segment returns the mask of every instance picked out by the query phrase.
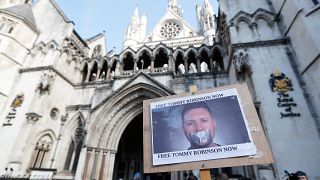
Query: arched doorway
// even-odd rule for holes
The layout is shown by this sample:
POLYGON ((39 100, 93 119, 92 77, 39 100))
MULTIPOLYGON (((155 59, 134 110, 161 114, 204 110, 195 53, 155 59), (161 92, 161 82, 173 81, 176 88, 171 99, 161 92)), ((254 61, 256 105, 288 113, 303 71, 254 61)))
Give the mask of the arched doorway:
POLYGON ((114 169, 113 176, 113 180, 133 180, 135 173, 139 172, 141 176, 141 180, 145 179, 158 180, 170 180, 170 173, 166 173, 144 174, 143 171, 143 114, 141 113, 132 120, 125 130, 122 135, 118 146, 118 150, 115 159, 114 169))
POLYGON ((118 149, 115 160, 113 176, 113 180, 124 179, 122 180, 129 179, 133 179, 133 177, 136 172, 143 173, 143 125, 142 121, 144 115, 140 114, 135 117, 127 127, 121 137, 119 144, 118 149))

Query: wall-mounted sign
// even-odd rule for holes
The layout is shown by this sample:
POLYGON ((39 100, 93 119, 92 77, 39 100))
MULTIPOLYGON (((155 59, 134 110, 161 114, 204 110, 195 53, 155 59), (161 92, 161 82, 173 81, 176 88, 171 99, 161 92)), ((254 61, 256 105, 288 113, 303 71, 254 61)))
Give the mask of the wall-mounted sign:
POLYGON ((301 117, 300 113, 293 112, 293 107, 297 107, 297 105, 294 100, 287 92, 289 91, 293 91, 293 89, 291 79, 287 78, 285 74, 280 72, 280 70, 276 69, 275 72, 270 75, 269 83, 272 91, 274 92, 278 92, 277 105, 278 107, 283 109, 285 111, 280 112, 280 114, 281 118, 296 117, 301 117))

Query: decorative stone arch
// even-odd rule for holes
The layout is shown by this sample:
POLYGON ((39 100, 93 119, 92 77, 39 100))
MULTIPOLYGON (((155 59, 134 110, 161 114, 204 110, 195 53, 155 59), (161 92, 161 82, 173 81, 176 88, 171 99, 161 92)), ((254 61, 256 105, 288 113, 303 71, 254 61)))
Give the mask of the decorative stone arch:
POLYGON ((211 50, 206 46, 201 46, 198 51, 197 55, 198 57, 202 55, 201 54, 205 51, 208 55, 209 56, 211 56, 211 50))
POLYGON ((259 19, 261 19, 265 20, 270 27, 271 27, 275 24, 274 23, 275 14, 272 13, 263 9, 259 8, 253 15, 253 18, 256 23, 259 19))
POLYGON ((126 49, 126 51, 122 53, 121 54, 119 60, 120 63, 122 67, 120 68, 123 70, 134 70, 135 64, 136 63, 135 56, 135 52, 131 49, 126 49), (131 56, 132 60, 132 62, 128 61, 125 62, 125 60, 128 60, 128 56, 131 56), (128 68, 129 67, 131 68, 128 68))
POLYGON ((126 48, 124 51, 123 50, 119 56, 120 61, 122 62, 122 60, 126 57, 128 53, 131 53, 134 59, 136 56, 136 55, 135 51, 130 48, 126 48))
MULTIPOLYGON (((172 91, 161 85, 155 85, 143 83, 137 83, 137 84, 126 87, 111 95, 104 100, 100 104, 93 108, 91 118, 93 118, 93 122, 89 128, 86 145, 89 147, 93 147, 96 149, 103 149, 107 151, 105 159, 108 159, 103 166, 98 167, 107 177, 104 176, 103 179, 109 178, 110 180, 112 177, 113 168, 115 161, 114 157, 117 151, 121 136, 131 121, 143 111, 142 105, 144 100, 159 97, 166 96, 174 94, 172 91)), ((89 173, 83 176, 90 177, 93 170, 92 167, 87 167, 89 168, 83 171, 89 173)))
POLYGON ((152 62, 152 68, 161 68, 163 72, 168 70, 169 65, 171 65, 172 59, 171 53, 172 55, 172 53, 170 49, 163 44, 160 44, 155 48, 153 52, 154 62, 152 62))
POLYGON ((179 53, 181 53, 184 58, 186 55, 186 53, 181 49, 176 49, 173 53, 173 57, 174 61, 175 61, 179 53))
POLYGON ((213 67, 212 57, 210 49, 206 46, 201 46, 199 50, 198 49, 198 53, 197 56, 200 62, 198 63, 200 63, 200 67, 199 68, 200 72, 208 72, 212 71, 213 67))
POLYGON ((146 54, 149 55, 150 59, 151 58, 153 54, 151 49, 149 47, 145 46, 142 47, 138 50, 134 59, 137 61, 138 61, 138 60, 143 54, 144 52, 148 53, 146 54))
POLYGON ((190 73, 190 70, 192 74, 193 73, 199 72, 200 66, 197 56, 197 50, 193 47, 189 48, 186 52, 186 54, 185 58, 187 58, 187 63, 185 63, 185 66, 186 72, 190 73), (191 55, 192 53, 194 56, 194 60, 191 55))
POLYGON ((213 66, 213 70, 217 71, 224 70, 226 69, 225 65, 227 64, 225 58, 223 49, 219 46, 215 46, 212 48, 212 52, 213 66), (218 52, 219 54, 217 54, 218 52), (220 58, 219 56, 220 55, 220 58))
POLYGON ((155 57, 159 52, 160 50, 164 50, 163 51, 168 57, 171 53, 172 54, 171 50, 165 45, 161 43, 162 44, 160 44, 157 46, 156 47, 153 51, 152 55, 155 57))
POLYGON ((239 27, 238 27, 240 22, 243 21, 247 23, 249 27, 253 22, 252 20, 252 16, 249 14, 245 12, 241 11, 235 15, 230 21, 232 26, 236 26, 237 30, 239 27))

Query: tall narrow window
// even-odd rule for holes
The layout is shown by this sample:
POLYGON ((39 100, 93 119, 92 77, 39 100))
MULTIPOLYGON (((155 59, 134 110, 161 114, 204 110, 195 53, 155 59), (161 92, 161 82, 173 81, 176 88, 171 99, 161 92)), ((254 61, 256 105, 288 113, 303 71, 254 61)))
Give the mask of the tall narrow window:
POLYGON ((30 165, 31 168, 44 168, 48 159, 48 155, 51 149, 52 145, 53 142, 51 137, 48 135, 44 135, 46 136, 41 137, 37 143, 34 151, 33 154, 30 165))
POLYGON ((84 122, 80 119, 78 119, 78 126, 76 130, 75 131, 74 138, 72 139, 68 149, 68 151, 64 167, 64 170, 75 172, 77 168, 79 158, 82 146, 85 133, 84 128, 84 122))

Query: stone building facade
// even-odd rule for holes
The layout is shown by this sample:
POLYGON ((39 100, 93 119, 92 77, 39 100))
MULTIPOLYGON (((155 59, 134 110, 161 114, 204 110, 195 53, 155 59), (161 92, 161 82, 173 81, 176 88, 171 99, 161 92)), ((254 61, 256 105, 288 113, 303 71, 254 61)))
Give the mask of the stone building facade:
MULTIPOLYGON (((104 33, 85 40, 77 34, 72 23, 53 0, 24 1, 0 0, 0 143, 0 176, 37 179, 45 178, 62 179, 132 179, 134 173, 138 171, 143 172, 142 153, 142 104, 143 100, 188 92, 190 86, 195 85, 201 90, 237 83, 247 83, 254 101, 275 160, 274 164, 221 168, 212 170, 212 176, 225 173, 234 178, 269 179, 281 179, 284 175, 283 170, 295 171, 300 170, 307 172, 310 179, 320 179, 319 167, 320 153, 320 125, 319 116, 320 95, 318 91, 320 84, 316 77, 319 77, 320 39, 317 32, 320 27, 320 5, 318 0, 220 0, 219 13, 214 13, 209 0, 204 0, 203 4, 196 7, 198 26, 196 30, 183 20, 177 0, 169 0, 167 11, 148 35, 146 31, 147 16, 140 16, 137 7, 126 32, 123 50, 118 54, 106 50, 104 33)), ((169 172, 160 174, 151 174, 151 179, 183 179, 186 172, 169 172)))

